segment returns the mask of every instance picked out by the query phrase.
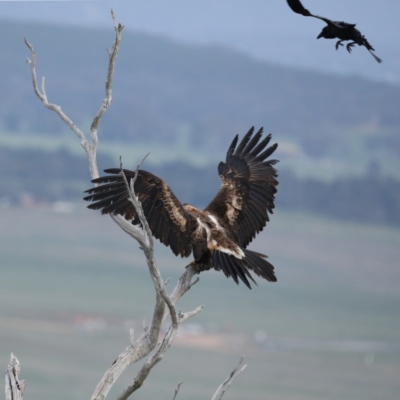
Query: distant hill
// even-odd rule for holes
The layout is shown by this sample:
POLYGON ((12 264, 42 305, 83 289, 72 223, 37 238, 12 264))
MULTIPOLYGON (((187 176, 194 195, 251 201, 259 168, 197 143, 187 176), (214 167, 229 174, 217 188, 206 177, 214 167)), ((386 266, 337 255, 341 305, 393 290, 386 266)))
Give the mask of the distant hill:
POLYGON ((396 0, 362 0, 362 8, 357 1, 338 0, 334 1, 304 0, 305 6, 315 13, 337 20, 356 22, 357 26, 370 41, 384 61, 380 66, 374 62, 366 50, 357 47, 351 56, 345 51, 334 51, 333 42, 316 40, 317 33, 323 25, 322 21, 306 19, 292 12, 284 0, 275 1, 255 0, 248 2, 241 0, 156 0, 136 1, 116 0, 112 1, 96 1, 20 2, 6 1, 0 2, 0 16, 20 21, 39 21, 43 24, 53 23, 59 25, 67 24, 107 28, 111 28, 110 7, 113 7, 120 22, 124 24, 126 30, 135 30, 164 36, 182 42, 193 44, 219 44, 243 51, 252 56, 265 61, 339 74, 365 76, 381 81, 400 82, 399 62, 400 58, 400 48, 392 38, 399 37, 400 31, 398 20, 400 13, 400 3, 396 0))
MULTIPOLYGON (((398 109, 400 102, 400 87, 353 77, 340 77, 270 65, 234 51, 219 47, 182 45, 159 37, 125 31, 117 61, 112 106, 102 122, 101 133, 102 140, 152 148, 158 146, 166 153, 181 145, 185 153, 195 150, 214 159, 226 150, 227 144, 237 132, 242 134, 252 125, 264 125, 267 131, 273 132, 275 140, 296 144, 298 151, 292 156, 300 157, 331 158, 348 162, 364 162, 371 158, 399 160, 400 151, 400 116, 398 109)), ((49 99, 61 105, 78 125, 88 126, 103 97, 107 57, 105 47, 111 45, 113 37, 112 29, 86 29, 78 27, 63 27, 2 21, 0 25, 1 65, 3 78, 0 82, 0 91, 8 95, 2 97, 0 113, 3 134, 14 135, 30 132, 53 136, 66 129, 54 114, 44 109, 35 97, 31 88, 29 68, 24 62, 29 53, 22 41, 25 35, 34 44, 37 54, 37 70, 39 77, 45 75, 49 99)))
MULTIPOLYGON (((400 181, 383 177, 376 165, 371 165, 368 174, 357 178, 341 178, 329 183, 323 182, 313 179, 301 179, 278 164, 279 183, 276 204, 278 210, 300 210, 344 220, 383 224, 400 227, 400 181)), ((0 147, 0 205, 23 205, 27 196, 34 202, 72 201, 83 202, 83 191, 91 187, 86 157, 76 156, 64 150, 53 152, 47 152, 40 150, 16 150, 0 147)), ((177 162, 158 166, 143 165, 143 169, 148 170, 164 179, 169 185, 182 203, 190 203, 202 209, 208 204, 218 191, 221 183, 217 171, 217 164, 202 168, 196 168, 181 162, 177 162)), ((101 152, 98 157, 99 169, 117 167, 117 163, 101 152)), ((136 168, 130 163, 125 163, 125 168, 136 168)))

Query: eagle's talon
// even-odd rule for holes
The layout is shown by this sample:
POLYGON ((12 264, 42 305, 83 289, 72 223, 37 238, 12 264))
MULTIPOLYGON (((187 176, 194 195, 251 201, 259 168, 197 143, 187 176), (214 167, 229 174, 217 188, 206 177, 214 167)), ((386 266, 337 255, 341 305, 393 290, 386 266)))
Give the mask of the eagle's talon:
POLYGON ((186 267, 186 269, 192 266, 193 266, 197 273, 201 272, 200 271, 199 266, 200 265, 196 263, 195 260, 193 260, 187 265, 186 265, 185 269, 186 267))

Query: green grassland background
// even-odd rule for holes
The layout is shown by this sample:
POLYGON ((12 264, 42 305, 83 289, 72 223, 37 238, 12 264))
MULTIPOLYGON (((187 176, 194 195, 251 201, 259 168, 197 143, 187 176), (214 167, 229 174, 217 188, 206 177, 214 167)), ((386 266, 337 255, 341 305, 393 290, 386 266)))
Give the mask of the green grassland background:
MULTIPOLYGON (((186 311, 202 303, 205 310, 186 323, 210 327, 223 338, 241 337, 239 344, 204 348, 177 341, 161 363, 157 365, 135 398, 141 399, 172 398, 177 382, 185 381, 179 397, 193 400, 209 398, 244 353, 248 367, 227 393, 226 399, 397 399, 400 392, 400 274, 398 266, 400 231, 391 228, 339 222, 303 214, 277 212, 265 232, 251 245, 252 249, 266 252, 277 269, 278 284, 262 282, 251 291, 216 272, 201 273, 199 282, 179 303, 178 309, 186 311), (253 339, 257 330, 267 334, 262 344, 253 339)), ((154 291, 139 247, 109 219, 77 205, 74 214, 56 214, 47 209, 0 209, 0 274, 0 363, 5 367, 12 351, 22 363, 21 377, 27 380, 26 398, 80 399, 89 397, 108 366, 129 343, 129 333, 123 321, 135 320, 136 336, 142 332, 142 320, 150 320, 154 302, 154 291), (79 315, 107 320, 107 329, 89 331, 81 329, 74 322, 79 315)), ((164 278, 171 277, 171 289, 188 261, 174 257, 167 248, 157 245, 158 262, 164 278)), ((134 377, 138 367, 133 365, 123 376, 111 393, 111 399, 134 377)))

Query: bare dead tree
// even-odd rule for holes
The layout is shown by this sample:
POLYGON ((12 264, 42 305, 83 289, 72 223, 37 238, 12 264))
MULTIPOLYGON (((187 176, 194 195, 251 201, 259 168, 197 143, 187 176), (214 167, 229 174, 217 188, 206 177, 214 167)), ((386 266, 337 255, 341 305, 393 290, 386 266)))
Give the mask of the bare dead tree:
MULTIPOLYGON (((104 400, 119 377, 127 367, 147 357, 146 361, 131 383, 117 396, 117 400, 124 400, 141 387, 154 366, 160 362, 172 343, 180 326, 184 321, 200 312, 204 306, 200 306, 193 310, 185 313, 177 312, 176 303, 200 278, 192 279, 196 272, 193 266, 188 265, 172 292, 168 294, 154 255, 154 245, 152 235, 138 198, 135 194, 133 185, 136 178, 129 183, 123 174, 129 193, 129 198, 140 220, 142 228, 133 225, 119 215, 110 215, 114 222, 123 230, 138 242, 144 254, 156 294, 156 302, 151 323, 136 340, 132 329, 130 333, 130 343, 111 364, 97 385, 90 400, 104 400), (160 330, 162 324, 168 316, 172 317, 169 328, 163 338, 159 341, 160 330)), ((90 140, 88 141, 85 135, 63 111, 60 106, 49 102, 46 93, 44 76, 41 82, 41 91, 38 86, 36 72, 36 56, 33 45, 25 38, 25 42, 31 53, 31 58, 27 58, 26 62, 30 64, 33 88, 35 93, 45 107, 55 112, 62 120, 79 138, 88 158, 89 168, 92 179, 99 177, 96 159, 98 140, 97 132, 102 117, 109 107, 112 101, 112 84, 116 59, 118 54, 122 34, 123 26, 117 22, 115 14, 111 9, 112 18, 114 23, 115 37, 111 50, 107 49, 109 58, 107 75, 105 87, 105 97, 90 127, 90 140)), ((20 368, 19 360, 12 354, 6 373, 5 386, 6 400, 22 400, 25 382, 18 379, 20 368)), ((243 371, 246 366, 239 368, 242 358, 238 367, 234 369, 230 375, 217 390, 211 400, 221 399, 226 390, 239 373, 243 371)), ((181 383, 175 391, 174 399, 176 399, 181 383)), ((138 165, 136 171, 136 177, 139 167, 147 156, 138 165)), ((121 161, 121 173, 123 173, 121 161)))

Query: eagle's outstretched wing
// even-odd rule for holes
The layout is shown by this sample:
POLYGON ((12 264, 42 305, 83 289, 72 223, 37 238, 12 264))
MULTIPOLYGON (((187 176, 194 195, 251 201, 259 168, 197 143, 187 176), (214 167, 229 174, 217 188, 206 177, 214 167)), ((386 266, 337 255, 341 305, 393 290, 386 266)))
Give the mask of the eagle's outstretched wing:
MULTIPOLYGON (((146 218, 153 235, 165 245, 170 247, 175 254, 187 258, 192 252, 192 234, 197 226, 197 221, 194 217, 187 213, 168 185, 160 178, 144 170, 139 170, 137 179, 134 185, 134 190, 140 201, 146 218)), ((137 226, 140 222, 132 204, 128 199, 128 190, 118 168, 111 168, 103 171, 112 175, 101 177, 91 181, 101 185, 90 189, 84 192, 90 194, 83 199, 94 202, 87 207, 96 210, 101 209, 102 214, 120 214, 137 226)), ((128 170, 123 170, 129 182, 133 179, 135 172, 128 170)))
POLYGON ((239 136, 236 136, 228 150, 225 163, 221 162, 218 167, 219 174, 222 182, 220 190, 205 210, 213 214, 230 226, 240 247, 245 248, 255 236, 259 232, 263 229, 269 219, 268 213, 273 213, 275 195, 277 183, 277 173, 273 166, 278 160, 272 160, 264 161, 278 148, 276 144, 266 148, 271 138, 271 134, 260 141, 263 131, 262 127, 253 137, 254 129, 253 126, 244 137, 235 151, 239 136))

